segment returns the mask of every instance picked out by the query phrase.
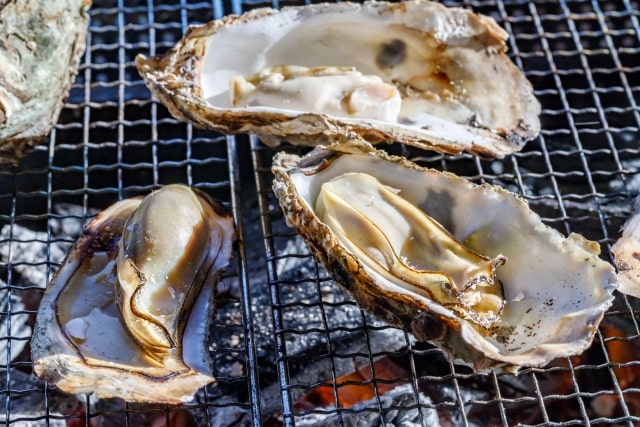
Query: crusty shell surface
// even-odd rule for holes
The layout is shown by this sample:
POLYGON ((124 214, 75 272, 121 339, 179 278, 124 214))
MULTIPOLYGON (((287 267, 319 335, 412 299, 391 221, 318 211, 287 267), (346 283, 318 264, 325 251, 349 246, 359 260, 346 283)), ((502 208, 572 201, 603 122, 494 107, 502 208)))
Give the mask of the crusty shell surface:
POLYGON ((640 299, 640 197, 633 202, 633 209, 630 216, 622 228, 622 234, 611 248, 620 279, 620 287, 618 291, 640 299))
POLYGON ((0 164, 14 164, 35 144, 42 140, 56 123, 77 72, 81 55, 84 51, 89 18, 87 10, 92 0, 60 0, 52 1, 30 0, 0 1, 0 164))
MULTIPOLYGON (((505 278, 513 276, 513 270, 502 277, 506 301, 504 317, 488 330, 479 329, 465 320, 450 315, 420 298, 387 290, 352 253, 345 249, 331 229, 319 219, 294 184, 292 175, 316 174, 311 170, 316 166, 321 172, 332 159, 316 162, 312 156, 302 157, 282 152, 276 155, 272 169, 274 176, 273 188, 289 226, 294 227, 307 243, 313 254, 336 281, 365 309, 383 318, 389 323, 410 330, 419 340, 432 342, 442 349, 451 360, 468 365, 477 370, 492 369, 499 371, 516 372, 523 366, 543 366, 556 358, 578 354, 588 348, 606 311, 613 302, 613 291, 618 286, 615 272, 610 264, 598 259, 600 246, 575 233, 566 237, 542 224, 538 216, 530 211, 525 201, 501 188, 485 184, 475 185, 455 175, 423 168, 401 157, 390 156, 365 145, 354 145, 355 153, 376 158, 377 169, 383 167, 378 159, 418 172, 442 174, 442 178, 457 182, 455 187, 469 188, 469 198, 477 200, 479 193, 484 193, 488 199, 503 200, 514 209, 526 211, 522 216, 527 223, 522 229, 541 234, 525 240, 526 244, 549 240, 542 252, 549 252, 555 265, 549 267, 549 271, 563 270, 564 262, 572 263, 570 276, 575 277, 576 283, 566 283, 567 275, 547 282, 547 273, 536 269, 539 252, 530 248, 517 257, 532 281, 519 284, 515 290, 505 278), (540 332, 541 340, 535 339, 540 318, 554 318, 550 325, 561 337, 550 336, 545 332, 540 332), (478 336, 492 336, 492 345, 478 336), (539 343, 532 347, 527 341, 534 339, 539 343), (500 342, 501 350, 497 350, 495 341, 500 342), (516 310, 526 311, 520 316, 516 310)), ((336 153, 352 151, 351 143, 330 146, 336 153)), ((507 260, 505 265, 509 265, 509 253, 502 247, 507 260)), ((419 187, 420 183, 415 177, 410 181, 419 187)))
MULTIPOLYGON (((348 3, 315 5, 285 8, 281 11, 266 8, 253 10, 242 15, 233 15, 199 26, 190 26, 182 40, 166 53, 154 57, 136 56, 136 65, 150 90, 169 110, 178 119, 190 122, 199 127, 225 133, 257 133, 267 145, 276 145, 283 141, 301 145, 317 145, 332 142, 346 131, 356 132, 371 143, 399 141, 425 149, 454 154, 465 151, 487 157, 501 157, 519 150, 540 132, 540 105, 534 95, 531 84, 506 55, 507 33, 491 19, 460 8, 449 8, 434 2, 417 0, 404 3, 370 2, 364 4, 348 3), (500 113, 492 112, 498 118, 510 117, 508 125, 495 128, 480 126, 471 122, 463 125, 436 118, 433 126, 425 124, 422 128, 375 120, 338 117, 322 114, 254 107, 250 108, 217 107, 203 97, 202 77, 206 54, 215 58, 216 52, 207 52, 208 43, 227 27, 240 26, 288 14, 285 20, 302 21, 307 17, 337 11, 343 14, 365 12, 372 15, 400 15, 421 31, 432 34, 442 46, 458 46, 474 42, 474 48, 449 61, 459 63, 480 61, 492 65, 484 68, 466 64, 459 66, 467 73, 482 69, 484 74, 475 77, 485 85, 485 101, 492 105, 483 107, 488 111, 500 107, 500 113), (413 14, 424 14, 414 19, 405 17, 413 14), (503 99, 496 94, 509 92, 503 99), (483 52, 480 59, 478 51, 483 52)), ((238 45, 233 54, 240 58, 244 51, 241 40, 237 40, 238 45)), ((305 52, 307 46, 289 46, 290 50, 305 52)), ((219 66, 224 69, 227 63, 221 58, 219 66)), ((276 25, 271 31, 279 31, 276 25)))

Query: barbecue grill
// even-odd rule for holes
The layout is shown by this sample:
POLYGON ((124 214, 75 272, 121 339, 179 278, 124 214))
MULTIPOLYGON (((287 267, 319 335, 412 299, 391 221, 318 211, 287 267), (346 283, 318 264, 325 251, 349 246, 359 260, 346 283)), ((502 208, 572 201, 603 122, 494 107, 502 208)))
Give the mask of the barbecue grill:
MULTIPOLYGON (((270 162, 275 151, 248 134, 231 137, 203 131, 173 119, 166 109, 150 96, 132 61, 137 53, 152 55, 169 50, 188 26, 263 6, 280 7, 301 3, 297 1, 218 0, 120 1, 95 0, 93 5, 86 52, 62 115, 47 141, 34 149, 14 168, 0 173, 0 424, 21 426, 260 425, 452 425, 456 426, 515 425, 640 425, 640 302, 618 294, 590 349, 582 355, 556 361, 546 368, 526 369, 518 376, 478 373, 446 361, 440 351, 362 311, 333 282, 293 231, 286 226, 271 190, 270 162), (86 221, 118 199, 143 194, 174 181, 200 188, 228 205, 237 223, 240 239, 234 262, 220 285, 219 308, 211 326, 210 348, 217 382, 199 391, 193 402, 180 406, 134 404, 115 399, 98 400, 91 396, 70 396, 32 376, 28 340, 43 289, 86 221)), ((524 1, 480 0, 448 3, 491 16, 511 34, 509 56, 528 76, 542 105, 542 134, 521 152, 500 160, 484 160, 468 155, 450 156, 391 146, 387 148, 429 167, 453 172, 471 180, 500 185, 521 195, 547 224, 564 233, 578 232, 602 245, 602 258, 612 262, 610 250, 640 188, 640 3, 636 0, 589 1, 549 0, 524 1)))

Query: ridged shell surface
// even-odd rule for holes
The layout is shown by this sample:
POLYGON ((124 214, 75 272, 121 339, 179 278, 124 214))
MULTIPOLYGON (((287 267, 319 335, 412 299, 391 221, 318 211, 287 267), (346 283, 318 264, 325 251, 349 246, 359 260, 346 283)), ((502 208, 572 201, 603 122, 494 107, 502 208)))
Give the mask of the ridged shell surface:
MULTIPOLYGON (((364 308, 412 331, 417 338, 435 343, 452 359, 479 369, 491 367, 512 371, 524 366, 543 366, 555 358, 578 354, 589 346, 604 314, 613 301, 612 293, 617 286, 617 276, 611 265, 598 258, 599 246, 577 234, 566 237, 543 223, 521 198, 497 186, 477 185, 454 175, 420 167, 402 158, 389 156, 360 141, 351 140, 314 150, 303 158, 281 152, 276 155, 272 169, 275 177, 273 186, 288 223, 306 240, 314 254, 330 273, 364 308), (429 222, 436 221, 450 234, 434 234, 423 243, 430 252, 444 255, 452 240, 487 259, 505 258, 495 265, 495 279, 490 287, 473 287, 471 304, 485 300, 491 302, 500 297, 504 299, 502 311, 489 322, 482 323, 450 300, 439 298, 407 274, 394 275, 395 264, 417 265, 415 274, 424 275, 429 266, 420 257, 421 250, 406 251, 418 240, 417 224, 399 217, 385 221, 377 216, 379 198, 372 196, 369 204, 356 202, 361 189, 344 198, 341 216, 335 213, 328 222, 317 207, 319 198, 327 198, 327 186, 354 174, 367 174, 402 198, 383 208, 392 210, 404 203, 412 204, 429 222), (396 230, 403 221, 412 225, 404 236, 397 236, 396 230), (374 224, 378 230, 360 233, 364 224, 374 224), (391 245, 396 248, 397 257, 388 257, 391 245), (386 235, 387 239, 370 237, 375 233, 386 235)), ((451 277, 461 273, 460 263, 444 265, 443 275, 451 277)), ((452 287, 443 281, 446 291, 452 287)))
POLYGON ((0 1, 0 164, 15 164, 30 147, 45 137, 56 122, 75 77, 81 55, 84 51, 89 17, 86 9, 91 5, 91 0, 60 0, 52 1, 30 0, 0 1))
POLYGON ((634 207, 629 218, 623 226, 621 235, 611 249, 615 259, 615 263, 619 273, 620 281, 620 292, 639 298, 640 298, 640 197, 634 201, 634 207))
POLYGON ((286 7, 281 10, 259 9, 190 28, 183 39, 167 53, 151 58, 137 56, 136 64, 152 93, 164 103, 175 117, 205 128, 225 133, 257 133, 266 144, 275 145, 284 140, 296 144, 314 145, 335 141, 346 131, 356 132, 371 143, 399 141, 426 149, 449 153, 468 152, 485 156, 500 157, 519 150, 540 132, 540 106, 527 79, 506 54, 507 33, 492 19, 461 8, 449 8, 435 2, 417 0, 400 3, 381 2, 322 4, 299 7, 286 7))

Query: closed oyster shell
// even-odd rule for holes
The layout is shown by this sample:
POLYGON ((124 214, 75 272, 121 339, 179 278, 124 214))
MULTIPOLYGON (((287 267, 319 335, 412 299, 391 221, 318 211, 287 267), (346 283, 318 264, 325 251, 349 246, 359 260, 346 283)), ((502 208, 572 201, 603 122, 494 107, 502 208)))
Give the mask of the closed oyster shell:
MULTIPOLYGON (((579 354, 589 346, 604 314, 613 301, 612 293, 617 286, 617 277, 611 265, 598 258, 599 246, 575 233, 566 237, 546 226, 521 198, 497 186, 477 185, 454 175, 420 167, 404 158, 389 156, 360 141, 350 140, 315 150, 303 158, 281 152, 275 156, 272 169, 275 177, 273 186, 288 223, 306 240, 314 254, 338 283, 348 291, 363 308, 383 317, 389 322, 410 329, 418 339, 432 342, 440 347, 450 359, 480 369, 491 367, 515 372, 521 366, 543 366, 558 357, 579 354), (353 173, 370 175, 444 227, 456 241, 473 251, 490 258, 502 255, 507 261, 495 268, 495 278, 502 286, 504 306, 498 319, 488 325, 478 322, 453 305, 431 298, 428 292, 407 281, 405 275, 394 276, 379 254, 386 251, 385 247, 371 243, 369 236, 358 237, 359 224, 352 218, 333 221, 338 225, 322 222, 316 205, 326 190, 324 186, 353 173), (364 251, 380 261, 376 265, 361 255, 364 251), (352 249, 359 240, 361 246, 357 252, 352 249), (345 242, 344 235, 351 236, 352 243, 345 242)), ((414 225, 405 235, 396 236, 390 231, 401 221, 376 219, 379 201, 372 198, 369 218, 360 217, 359 222, 371 221, 382 229, 390 242, 403 251, 417 233, 414 225)), ((451 243, 448 238, 435 237, 429 244, 443 249, 451 243)), ((454 269, 441 272, 452 276, 461 272, 454 269)), ((409 255, 406 264, 418 262, 409 255)), ((363 190, 353 192, 353 200, 363 190)), ((419 267, 417 273, 422 273, 425 267, 419 267)))
MULTIPOLYGON (((269 146, 285 140, 295 144, 315 145, 333 141, 346 131, 356 132, 372 143, 397 141, 446 153, 468 152, 486 156, 500 157, 521 149, 525 142, 538 134, 540 106, 528 81, 506 55, 506 32, 491 19, 460 8, 449 8, 435 2, 417 0, 400 3, 381 2, 324 4, 285 8, 281 10, 257 9, 239 16, 229 16, 202 26, 190 27, 183 39, 166 54, 150 58, 139 55, 136 59, 138 70, 155 96, 163 102, 174 116, 200 127, 226 133, 256 132, 269 146), (284 66, 309 67, 308 75, 346 72, 347 67, 353 67, 352 73, 381 77, 386 83, 396 86, 402 98, 402 106, 397 120, 351 116, 347 114, 327 114, 318 106, 286 108, 295 101, 285 97, 280 106, 242 105, 232 107, 230 87, 246 87, 246 79, 258 84, 263 80, 255 75, 270 74, 284 66)), ((296 90, 289 88, 287 93, 311 93, 309 101, 314 103, 327 94, 343 90, 296 90)), ((388 91, 385 87, 375 86, 369 92, 388 91)), ((349 104, 352 100, 349 95, 336 104, 349 104)), ((266 88, 262 94, 271 95, 272 89, 266 88)), ((319 87, 328 82, 319 78, 319 87)), ((300 88, 310 85, 307 78, 300 88)), ((288 80, 286 71, 280 79, 288 80)), ((347 85, 349 94, 355 89, 347 85)))
MULTIPOLYGON (((47 288, 39 309, 31 345, 34 373, 69 393, 94 393, 101 398, 117 397, 130 401, 178 403, 190 400, 198 389, 213 381, 208 350, 208 324, 215 307, 215 285, 229 262, 235 234, 232 219, 203 193, 194 190, 192 203, 181 208, 201 212, 201 221, 189 234, 187 228, 194 223, 188 220, 185 227, 179 211, 171 203, 172 195, 193 191, 184 186, 170 185, 154 192, 143 201, 139 198, 123 200, 109 207, 88 224, 82 236, 76 241, 47 288), (169 278, 151 298, 160 307, 175 306, 178 319, 165 329, 173 339, 171 347, 159 349, 140 343, 138 336, 148 330, 145 319, 122 315, 119 306, 129 303, 117 299, 119 283, 118 258, 128 259, 121 256, 120 242, 125 229, 143 226, 135 215, 141 211, 169 228, 176 227, 189 235, 177 240, 175 234, 169 231, 165 237, 162 227, 151 227, 153 233, 146 242, 128 242, 127 251, 157 255, 147 246, 170 245, 173 251, 163 259, 172 258, 179 269, 196 271, 192 282, 187 284, 171 281, 176 275, 166 268, 169 278), (207 261, 195 265, 184 264, 190 255, 207 261), (192 295, 188 300, 179 298, 176 294, 182 290, 192 295), (194 242, 209 242, 203 247, 194 242)), ((148 268, 143 271, 151 279, 152 273, 148 268)), ((157 307, 147 307, 145 313, 157 307)))
POLYGON ((56 122, 75 77, 80 57, 84 50, 89 17, 86 10, 91 5, 91 0, 60 0, 54 1, 19 0, 15 1, 0 1, 0 164, 17 162, 31 146, 46 136, 56 122))

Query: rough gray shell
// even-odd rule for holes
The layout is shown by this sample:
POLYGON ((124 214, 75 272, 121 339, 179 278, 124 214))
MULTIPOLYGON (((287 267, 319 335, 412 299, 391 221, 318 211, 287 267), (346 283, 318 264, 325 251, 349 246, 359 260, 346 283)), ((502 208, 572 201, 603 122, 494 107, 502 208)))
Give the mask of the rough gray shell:
POLYGON ((17 162, 31 146, 45 137, 56 122, 76 75, 81 54, 84 50, 89 17, 86 10, 91 5, 91 0, 60 0, 52 1, 30 0, 0 1, 0 164, 17 162))

